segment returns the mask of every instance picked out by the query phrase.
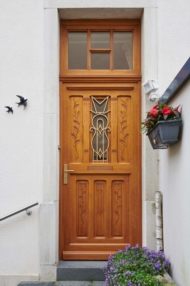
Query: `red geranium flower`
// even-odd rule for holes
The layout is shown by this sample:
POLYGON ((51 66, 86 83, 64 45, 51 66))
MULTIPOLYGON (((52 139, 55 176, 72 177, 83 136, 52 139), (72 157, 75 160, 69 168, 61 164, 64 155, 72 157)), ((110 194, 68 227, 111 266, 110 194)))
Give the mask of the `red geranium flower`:
POLYGON ((158 121, 162 121, 179 119, 181 116, 179 109, 179 105, 177 108, 173 108, 172 106, 168 106, 164 103, 159 103, 161 104, 156 104, 148 113, 147 111, 147 116, 143 123, 142 121, 141 123, 142 125, 142 131, 147 133, 154 128, 154 127, 158 121))
POLYGON ((167 107, 163 107, 162 112, 162 114, 167 115, 171 114, 172 112, 172 110, 171 109, 167 107))
POLYGON ((156 109, 159 105, 158 103, 157 105, 156 105, 151 109, 156 109))
POLYGON ((153 108, 150 110, 150 114, 154 116, 156 116, 157 115, 159 111, 157 109, 153 108))

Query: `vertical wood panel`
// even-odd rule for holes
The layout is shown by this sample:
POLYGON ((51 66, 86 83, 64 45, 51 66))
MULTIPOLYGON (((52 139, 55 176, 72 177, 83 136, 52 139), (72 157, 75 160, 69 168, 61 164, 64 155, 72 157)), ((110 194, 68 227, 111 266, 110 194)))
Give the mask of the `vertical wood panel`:
POLYGON ((86 181, 77 181, 76 187, 77 191, 77 232, 77 236, 88 236, 88 203, 89 191, 88 182, 86 181))
POLYGON ((118 99, 114 98, 116 100, 111 100, 111 137, 111 151, 111 163, 117 163, 117 130, 118 126, 117 113, 117 100, 118 99))
POLYGON ((111 193, 112 199, 112 235, 113 237, 118 236, 122 236, 122 214, 123 210, 122 207, 124 206, 122 192, 123 185, 123 181, 112 181, 112 195, 111 193))
POLYGON ((131 97, 129 96, 119 96, 118 99, 118 148, 118 162, 121 163, 127 163, 131 162, 131 97))
POLYGON ((82 130, 83 138, 83 143, 84 149, 82 150, 83 154, 83 161, 84 163, 88 163, 89 162, 89 158, 91 153, 91 146, 90 129, 90 118, 89 114, 90 110, 90 101, 89 97, 85 96, 87 97, 83 97, 83 132, 82 130))
POLYGON ((106 182, 104 181, 95 181, 94 183, 94 187, 95 205, 95 223, 94 227, 95 231, 95 236, 104 236, 105 227, 104 225, 105 207, 105 200, 104 200, 106 188, 106 182))
POLYGON ((71 162, 82 162, 83 158, 83 143, 82 139, 83 125, 83 104, 82 97, 80 96, 70 96, 70 118, 68 118, 68 123, 70 120, 70 137, 71 139, 70 144, 72 144, 71 153, 71 162))
MULTIPOLYGON (((94 236, 94 219, 95 221, 94 212, 94 204, 95 206, 94 197, 94 180, 95 180, 94 176, 90 176, 90 175, 88 176, 89 180, 89 212, 88 229, 88 241, 89 241, 93 240, 94 236)), ((85 178, 87 176, 86 174, 85 178)))

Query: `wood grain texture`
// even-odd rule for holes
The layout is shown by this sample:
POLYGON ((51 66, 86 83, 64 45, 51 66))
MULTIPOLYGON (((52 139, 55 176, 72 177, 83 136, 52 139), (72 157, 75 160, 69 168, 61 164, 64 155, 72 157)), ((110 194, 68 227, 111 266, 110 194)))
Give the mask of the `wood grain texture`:
POLYGON ((121 181, 113 181, 112 184, 112 235, 113 237, 118 236, 122 236, 122 214, 123 208, 125 208, 123 201, 123 191, 122 193, 123 186, 123 182, 121 181))
MULTIPOLYGON (((61 235, 63 235, 61 247, 61 258, 68 259, 88 259, 92 258, 92 253, 88 255, 85 251, 88 249, 99 252, 100 250, 101 255, 94 254, 94 259, 105 259, 107 255, 102 248, 104 246, 109 249, 108 244, 113 245, 109 248, 112 253, 114 244, 115 250, 124 248, 123 244, 133 244, 137 243, 141 244, 141 210, 140 165, 140 157, 138 156, 140 147, 140 120, 139 109, 137 110, 139 100, 138 93, 138 85, 126 83, 122 85, 133 87, 126 94, 126 90, 111 90, 109 87, 116 84, 104 84, 103 90, 96 90, 96 94, 90 87, 90 83, 86 83, 87 88, 77 90, 78 84, 62 83, 61 90, 62 91, 61 100, 62 107, 61 112, 61 130, 65 130, 61 137, 63 147, 62 150, 61 163, 68 163, 68 168, 75 171, 68 174, 68 185, 61 185, 61 208, 66 208, 66 213, 64 218, 62 217, 61 235), (109 156, 108 163, 103 163, 99 162, 93 163, 92 157, 91 136, 90 129, 92 117, 91 111, 91 96, 100 98, 109 96, 109 108, 110 112, 109 121, 111 131, 109 137, 110 141, 109 156), (76 150, 71 139, 70 135, 73 131, 73 120, 76 120, 73 110, 77 113, 80 109, 80 115, 76 122, 80 122, 80 131, 81 149, 77 149, 80 160, 76 159, 76 150), (120 143, 125 138, 130 138, 131 142, 127 142, 126 146, 120 143), (69 112, 71 125, 66 124, 69 112), (76 86, 75 90, 66 88, 72 85, 76 86), (132 145, 132 137, 136 142, 132 145), (67 106, 70 106, 70 111, 68 112, 67 106)), ((63 217, 65 210, 61 210, 63 217)))
POLYGON ((113 170, 113 166, 89 166, 88 165, 87 170, 99 170, 97 171, 104 170, 113 170))
MULTIPOLYGON (((127 244, 133 245, 137 243, 141 245, 142 234, 141 195, 141 159, 140 110, 141 99, 140 50, 140 28, 139 21, 104 21, 61 21, 61 45, 60 68, 60 193, 60 232, 59 251, 60 259, 77 260, 106 260, 110 254, 115 252, 119 249, 124 249, 127 244), (134 48, 133 52, 135 56, 133 66, 135 67, 133 71, 90 71, 90 44, 88 36, 88 45, 89 53, 87 59, 88 71, 68 71, 66 63, 67 51, 67 31, 87 29, 90 36, 90 30, 103 30, 107 27, 109 29, 134 31, 133 44, 134 48), (90 130, 92 123, 92 102, 91 97, 102 99, 108 97, 108 118, 110 130, 108 134, 109 141, 108 160, 105 164, 100 161, 93 162, 91 141, 92 137, 90 130), (75 171, 68 174, 68 185, 63 184, 63 164, 68 164, 68 169, 75 171)), ((111 68, 114 62, 111 61, 111 68)))
POLYGON ((95 237, 102 236, 102 237, 105 236, 105 219, 104 221, 105 215, 105 201, 106 185, 106 181, 95 181, 94 184, 94 203, 95 207, 94 218, 94 233, 95 237))
POLYGON ((131 140, 133 129, 132 131, 131 124, 132 126, 131 117, 131 96, 127 95, 126 96, 122 96, 118 97, 118 120, 119 124, 118 129, 118 161, 121 162, 126 162, 126 163, 130 162, 131 158, 131 140))
POLYGON ((67 75, 65 74, 72 76, 73 74, 78 75, 83 75, 87 76, 94 75, 98 76, 100 75, 119 75, 117 76, 126 75, 141 75, 141 66, 140 55, 141 51, 140 44, 140 20, 124 20, 120 21, 116 20, 92 21, 77 21, 61 20, 60 25, 61 25, 60 34, 60 77, 67 75), (133 33, 133 52, 132 50, 133 58, 133 69, 129 70, 114 70, 113 67, 113 31, 127 31, 133 33), (68 31, 87 31, 87 70, 69 70, 67 61, 68 57, 68 31), (91 49, 90 36, 90 31, 105 31, 105 30, 110 32, 110 38, 111 42, 110 49, 105 50, 110 54, 110 70, 91 70, 91 52, 102 52, 106 49, 99 50, 101 49, 91 49))
POLYGON ((88 182, 86 181, 77 181, 76 184, 77 194, 78 198, 77 207, 77 227, 78 233, 77 231, 77 236, 88 236, 88 195, 89 191, 88 186, 88 182))
POLYGON ((82 114, 83 110, 83 106, 82 97, 71 96, 70 99, 70 117, 68 117, 68 121, 70 122, 71 126, 71 135, 70 133, 72 145, 73 146, 72 151, 72 156, 71 161, 74 162, 82 162, 82 158, 83 154, 82 151, 83 149, 82 134, 83 120, 82 122, 83 117, 82 114))

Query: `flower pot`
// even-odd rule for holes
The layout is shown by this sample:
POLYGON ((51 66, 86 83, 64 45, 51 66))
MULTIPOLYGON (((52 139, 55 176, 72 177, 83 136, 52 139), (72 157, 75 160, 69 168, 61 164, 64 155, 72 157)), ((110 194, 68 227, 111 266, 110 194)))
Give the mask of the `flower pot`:
POLYGON ((154 150, 155 149, 166 149, 170 147, 172 145, 176 143, 179 139, 179 134, 182 121, 182 119, 178 119, 174 120, 158 121, 157 123, 151 131, 147 133, 147 135, 154 150))

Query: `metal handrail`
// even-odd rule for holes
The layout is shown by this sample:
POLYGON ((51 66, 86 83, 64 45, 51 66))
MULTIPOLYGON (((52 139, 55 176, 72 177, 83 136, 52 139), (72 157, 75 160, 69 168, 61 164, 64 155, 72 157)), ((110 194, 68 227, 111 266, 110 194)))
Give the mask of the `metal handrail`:
POLYGON ((0 222, 1 221, 8 218, 21 212, 26 210, 27 215, 31 215, 33 213, 29 210, 28 209, 33 207, 39 204, 38 202, 35 202, 25 207, 11 213, 7 215, 0 218, 0 222))

